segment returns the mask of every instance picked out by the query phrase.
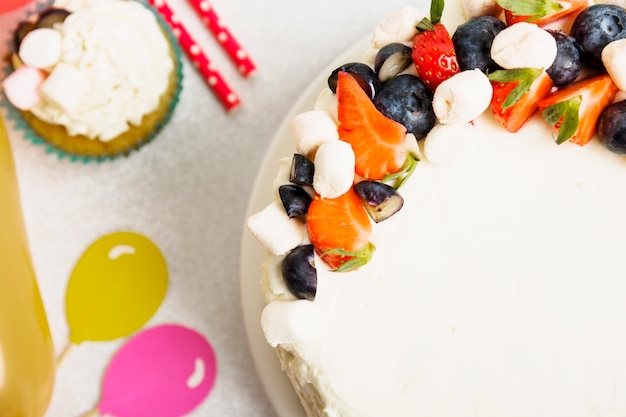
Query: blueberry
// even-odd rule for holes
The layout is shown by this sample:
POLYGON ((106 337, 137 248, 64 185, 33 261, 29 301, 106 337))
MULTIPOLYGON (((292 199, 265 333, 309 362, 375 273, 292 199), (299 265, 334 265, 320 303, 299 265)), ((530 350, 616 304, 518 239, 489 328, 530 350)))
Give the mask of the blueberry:
POLYGON ((372 219, 377 223, 387 219, 397 212, 402 208, 404 201, 402 197, 395 188, 381 182, 369 180, 364 180, 354 185, 354 190, 359 197, 363 202, 366 210, 372 219))
POLYGON ((452 37, 452 40, 457 58, 458 63, 461 70, 479 69, 483 72, 492 72, 501 68, 492 60, 490 52, 493 40, 498 33, 506 28, 506 24, 497 18, 492 16, 479 16, 468 21, 458 26, 452 37))
POLYGON ((314 252, 313 245, 302 245, 295 248, 286 255, 282 263, 282 274, 288 289, 293 295, 301 299, 313 300, 316 294, 317 280, 316 269, 314 265, 314 252))
POLYGON ((291 168, 290 173, 290 181, 296 184, 303 185, 307 185, 312 186, 313 182, 314 172, 315 171, 313 162, 305 156, 300 154, 294 154, 292 160, 291 168))
POLYGON ((300 186, 293 184, 286 184, 279 187, 279 195, 284 208, 289 218, 295 218, 303 215, 307 213, 312 200, 311 196, 300 186))
POLYGON ((380 82, 376 74, 372 68, 365 64, 360 62, 350 62, 352 63, 347 63, 335 69, 328 78, 328 85, 332 92, 336 94, 336 89, 339 72, 346 72, 351 74, 357 81, 370 98, 374 98, 380 87, 380 82))
POLYGON ((423 139, 436 123, 436 117, 432 106, 433 94, 419 78, 413 75, 407 74, 402 74, 384 83, 380 91, 373 100, 374 104, 379 111, 387 117, 396 121, 404 125, 409 133, 413 133, 417 140, 423 139))
POLYGON ((566 34, 565 32, 558 30, 547 30, 555 39, 557 47, 557 55, 552 65, 546 70, 556 87, 562 87, 570 84, 577 79, 582 69, 581 53, 580 48, 575 38, 566 34))
POLYGON ((406 45, 401 43, 391 43, 381 48, 377 53, 375 58, 374 69, 380 81, 385 82, 401 73, 413 63, 412 56, 412 49, 406 45))
POLYGON ((584 63, 596 68, 603 68, 601 57, 602 49, 610 42, 621 39, 626 38, 626 10, 620 6, 605 4, 598 4, 590 6, 581 12, 576 18, 571 28, 570 35, 574 37, 582 48, 582 59, 584 63))
POLYGON ((626 99, 612 104, 605 108, 598 121, 597 128, 597 133, 600 140, 610 151, 619 154, 626 154, 626 99))

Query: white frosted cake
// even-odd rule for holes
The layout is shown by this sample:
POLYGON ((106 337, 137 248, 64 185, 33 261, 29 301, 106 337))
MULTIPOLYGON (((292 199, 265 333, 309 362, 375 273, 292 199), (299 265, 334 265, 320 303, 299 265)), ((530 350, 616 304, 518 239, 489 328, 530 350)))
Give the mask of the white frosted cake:
MULTIPOLYGON (((582 126, 566 137, 564 117, 553 127, 545 110, 559 101, 555 94, 568 88, 550 85, 537 101, 538 110, 516 129, 495 114, 499 80, 490 79, 486 104, 480 76, 452 77, 433 88, 436 122, 422 138, 413 130, 395 145, 401 162, 414 161, 402 183, 388 176, 377 178, 372 170, 362 173, 360 149, 349 138, 355 116, 354 85, 347 87, 346 77, 357 79, 343 66, 335 92, 324 89, 313 109, 295 117, 291 124, 295 153, 315 163, 312 184, 295 179, 296 163, 293 155, 284 155, 275 181, 274 202, 248 219, 248 228, 267 250, 261 284, 267 304, 260 318, 268 343, 274 347, 309 416, 356 417, 470 417, 622 417, 626 415, 626 334, 623 323, 626 312, 623 252, 626 247, 626 195, 620 188, 620 178, 626 177, 626 161, 610 138, 582 140, 582 126), (371 181, 391 185, 401 197, 401 205, 363 227, 361 214, 345 216, 319 206, 355 193, 353 184, 371 181), (321 246, 320 227, 334 239, 345 229, 366 240, 357 248, 321 246), (312 199, 304 207, 287 205, 283 185, 301 187, 312 199), (302 247, 308 247, 314 264, 294 266, 307 256, 284 261, 302 247)), ((428 4, 421 9, 406 8, 386 18, 375 30, 371 50, 364 52, 363 62, 376 69, 375 56, 386 43, 414 44, 416 22, 428 15, 428 4)), ((505 13, 494 4, 448 1, 442 18, 451 35, 468 18, 491 12, 503 21, 505 13)), ((575 81, 612 74, 603 86, 603 110, 621 97, 619 75, 607 61, 602 67, 584 68, 575 81)), ((552 23, 568 30, 579 11, 552 23)), ((589 109, 582 105, 579 124, 590 117, 589 109)), ((402 72, 414 75, 420 70, 411 65, 402 72)), ((591 101, 581 88, 582 103, 591 101)), ((374 131, 384 122, 370 121, 374 131)), ((499 62, 502 71, 512 70, 499 62)))

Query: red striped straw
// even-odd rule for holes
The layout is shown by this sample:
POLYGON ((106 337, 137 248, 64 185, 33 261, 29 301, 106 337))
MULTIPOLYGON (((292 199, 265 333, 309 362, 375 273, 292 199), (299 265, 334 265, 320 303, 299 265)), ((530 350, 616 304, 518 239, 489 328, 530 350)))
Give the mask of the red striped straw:
POLYGON ((251 75, 256 69, 255 65, 244 48, 238 42, 227 27, 224 25, 211 4, 209 0, 188 0, 192 5, 204 23, 214 35, 244 77, 251 75))
POLYGON ((198 44, 193 39, 178 17, 170 8, 164 0, 148 0, 171 27, 172 31, 177 38, 182 48, 188 56, 227 111, 232 110, 240 104, 240 99, 228 85, 198 44))

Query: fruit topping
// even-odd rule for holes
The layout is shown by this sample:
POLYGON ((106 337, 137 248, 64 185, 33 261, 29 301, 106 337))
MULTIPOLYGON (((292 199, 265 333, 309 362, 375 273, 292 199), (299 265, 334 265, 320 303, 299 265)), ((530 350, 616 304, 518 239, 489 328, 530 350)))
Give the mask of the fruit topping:
POLYGON ((579 145, 584 145, 589 142, 595 133, 596 124, 602 112, 613 100, 617 91, 616 86, 608 75, 603 74, 578 81, 551 94, 539 102, 539 107, 545 120, 559 132, 556 141, 559 145, 568 140, 579 145))
POLYGON ((389 80, 396 76, 405 70, 413 63, 412 58, 412 52, 411 48, 401 43, 396 43, 387 44, 379 50, 376 55, 374 65, 374 69, 380 81, 384 82, 389 80))
POLYGON ((581 12, 576 18, 572 26, 570 33, 578 42, 582 49, 582 62, 592 67, 601 68, 603 67, 601 56, 603 48, 613 41, 626 38, 626 10, 620 6, 605 4, 599 4, 590 6, 581 12))
POLYGON ((295 184, 313 186, 313 181, 315 169, 314 163, 304 155, 298 154, 297 153, 293 155, 291 167, 289 180, 295 184))
POLYGON ((521 22, 528 22, 543 26, 579 12, 585 8, 588 4, 587 0, 497 0, 497 3, 505 10, 505 19, 508 26, 521 22))
POLYGON ((385 116, 377 109, 352 76, 341 71, 338 75, 337 93, 338 105, 338 117, 340 124, 338 130, 340 139, 348 143, 352 146, 355 156, 355 172, 360 176, 368 179, 381 180, 392 174, 402 173, 402 180, 412 173, 416 158, 411 154, 407 139, 406 128, 401 124, 385 116))
POLYGON ((330 199, 323 199, 316 195, 310 206, 307 217, 307 224, 309 237, 316 253, 327 263, 332 270, 339 272, 354 270, 366 264, 371 258, 375 249, 370 240, 372 229, 369 217, 360 199, 354 190, 352 189, 336 198, 330 199))
POLYGON ((451 37, 447 29, 440 21, 443 12, 444 4, 444 0, 432 0, 430 11, 430 19, 425 18, 417 24, 418 34, 414 37, 412 55, 415 66, 419 77, 426 85, 430 89, 434 91, 439 84, 459 71, 459 67, 451 37))
POLYGON ((376 181, 366 180, 354 185, 354 190, 361 200, 366 210, 372 219, 377 223, 387 219, 400 210, 405 202, 396 189, 384 183, 376 181))
POLYGON ((376 74, 372 68, 365 64, 360 62, 351 62, 343 65, 335 69, 328 78, 328 85, 332 92, 336 93, 338 78, 338 74, 342 72, 351 74, 369 97, 371 100, 376 94, 380 87, 380 82, 376 74))
POLYGON ((293 184, 287 184, 280 186, 278 190, 281 201, 289 218, 296 218, 305 215, 307 212, 312 199, 310 195, 300 186, 293 184))
POLYGON ((293 295, 301 299, 313 300, 315 298, 317 286, 317 274, 314 262, 314 250, 312 245, 302 245, 295 248, 286 255, 282 263, 282 273, 286 286, 293 295))
POLYGON ((581 55, 580 48, 575 38, 560 30, 546 30, 555 38, 557 49, 557 54, 555 59, 551 66, 546 70, 552 79, 555 87, 562 87, 570 84, 576 80, 580 74, 583 66, 580 55, 581 55))
POLYGON ((378 94, 373 101, 376 108, 385 116, 403 125, 409 133, 413 134, 417 140, 424 138, 436 123, 436 117, 432 106, 433 94, 419 78, 413 75, 407 74, 401 74, 385 83, 378 94))
POLYGON ((612 152, 619 154, 626 154, 626 101, 620 101, 610 105, 602 112, 597 125, 597 131, 600 141, 612 152))
POLYGON ((483 72, 492 72, 502 68, 491 58, 491 46, 496 35, 506 28, 505 23, 493 16, 479 16, 459 25, 452 37, 452 40, 457 58, 458 63, 461 71, 478 68, 483 72))
POLYGON ((38 17, 36 24, 35 23, 36 28, 54 28, 55 25, 59 23, 63 23, 64 21, 71 13, 65 9, 50 7, 41 12, 38 17))
POLYGON ((538 102, 550 93, 553 83, 546 71, 535 68, 521 68, 509 70, 499 70, 489 75, 493 88, 493 94, 491 102, 492 111, 496 119, 508 132, 517 132, 522 126, 537 110, 538 102))

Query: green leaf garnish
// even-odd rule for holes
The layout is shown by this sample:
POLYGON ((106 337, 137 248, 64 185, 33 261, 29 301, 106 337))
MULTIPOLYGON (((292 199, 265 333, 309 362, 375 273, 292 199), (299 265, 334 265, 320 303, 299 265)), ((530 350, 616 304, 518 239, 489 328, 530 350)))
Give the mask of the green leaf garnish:
POLYGON ((396 189, 398 189, 405 184, 408 179, 414 171, 417 165, 420 160, 416 155, 409 154, 406 161, 401 170, 395 173, 386 175, 382 180, 384 182, 393 182, 392 186, 396 189))
POLYGON ((558 1, 552 0, 495 0, 502 8, 510 11, 517 16, 528 16, 530 17, 528 21, 531 22, 538 19, 555 13, 561 10, 563 7, 558 1))
POLYGON ((430 20, 435 24, 439 23, 443 14, 444 4, 444 0, 431 0, 430 11, 430 20))
POLYGON ((558 129, 558 135, 555 141, 559 145, 567 141, 572 138, 578 129, 579 123, 579 111, 582 101, 582 96, 578 95, 569 99, 556 103, 544 109, 542 115, 545 121, 553 127, 560 123, 560 127, 558 129))
POLYGON ((529 90, 533 83, 542 73, 542 69, 536 68, 516 68, 518 69, 504 70, 498 70, 488 75, 489 79, 496 82, 508 83, 513 82, 519 82, 516 86, 507 96, 502 105, 502 109, 505 110, 517 103, 522 96, 529 90))
POLYGON ((348 257, 352 257, 352 258, 335 269, 331 272, 348 272, 359 268, 369 262, 375 250, 375 246, 369 241, 368 244, 363 248, 357 251, 349 251, 339 248, 332 249, 324 252, 322 255, 339 255, 348 257))

